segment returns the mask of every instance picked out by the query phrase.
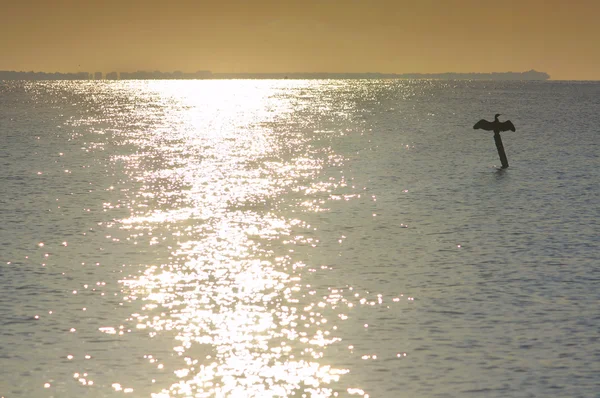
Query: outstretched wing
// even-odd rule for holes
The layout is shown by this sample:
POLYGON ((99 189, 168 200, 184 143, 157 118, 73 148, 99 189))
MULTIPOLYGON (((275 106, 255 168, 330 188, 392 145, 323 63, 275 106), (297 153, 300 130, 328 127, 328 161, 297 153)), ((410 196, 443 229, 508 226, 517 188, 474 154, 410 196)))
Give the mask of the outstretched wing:
POLYGON ((501 122, 500 125, 500 132, 509 131, 509 130, 515 132, 516 130, 513 124, 510 120, 506 120, 508 121, 501 122))
POLYGON ((493 123, 483 119, 480 120, 480 121, 476 123, 473 127, 473 129, 482 129, 488 131, 493 131, 494 127, 494 125, 493 123))

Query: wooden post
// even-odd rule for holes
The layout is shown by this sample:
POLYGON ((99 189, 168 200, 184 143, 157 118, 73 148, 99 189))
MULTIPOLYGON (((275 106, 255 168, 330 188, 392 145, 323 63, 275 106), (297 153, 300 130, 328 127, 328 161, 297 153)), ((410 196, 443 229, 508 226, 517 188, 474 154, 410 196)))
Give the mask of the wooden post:
POLYGON ((505 153, 503 145, 501 138, 500 133, 497 129, 495 132, 494 130, 494 139, 502 165, 502 169, 508 168, 509 166, 506 154, 505 153))

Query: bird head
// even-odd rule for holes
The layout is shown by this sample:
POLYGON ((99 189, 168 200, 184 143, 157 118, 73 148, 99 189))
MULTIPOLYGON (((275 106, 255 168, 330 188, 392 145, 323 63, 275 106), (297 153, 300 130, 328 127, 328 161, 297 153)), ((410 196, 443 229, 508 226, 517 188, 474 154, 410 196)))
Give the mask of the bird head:
POLYGON ((497 120, 498 116, 502 115, 500 114, 495 114, 495 117, 497 120))

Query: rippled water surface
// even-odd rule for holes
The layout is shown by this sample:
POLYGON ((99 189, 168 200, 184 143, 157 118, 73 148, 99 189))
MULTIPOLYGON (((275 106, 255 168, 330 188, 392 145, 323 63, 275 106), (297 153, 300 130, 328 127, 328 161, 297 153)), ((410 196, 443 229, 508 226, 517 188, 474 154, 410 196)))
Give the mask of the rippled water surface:
POLYGON ((555 82, 335 81, 231 81, 11 82, 0 82, 0 394, 4 397, 387 397, 592 397, 600 391, 599 153, 600 84, 555 82), (471 128, 481 117, 491 120, 498 111, 515 123, 518 132, 502 133, 510 167, 500 171, 492 134, 471 128))

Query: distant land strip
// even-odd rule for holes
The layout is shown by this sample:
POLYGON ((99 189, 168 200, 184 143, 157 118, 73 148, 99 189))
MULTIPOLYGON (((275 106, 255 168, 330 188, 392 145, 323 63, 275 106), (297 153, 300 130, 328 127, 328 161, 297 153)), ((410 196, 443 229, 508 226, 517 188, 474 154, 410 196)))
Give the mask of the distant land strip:
POLYGON ((300 72, 286 73, 214 73, 204 70, 191 73, 187 73, 179 71, 170 72, 150 71, 122 72, 111 72, 104 74, 100 72, 90 73, 86 72, 66 73, 60 73, 8 71, 0 71, 0 80, 157 80, 188 79, 428 79, 451 80, 547 80, 551 77, 546 73, 533 70, 522 72, 463 73, 415 73, 397 74, 372 72, 366 73, 304 73, 300 72))

